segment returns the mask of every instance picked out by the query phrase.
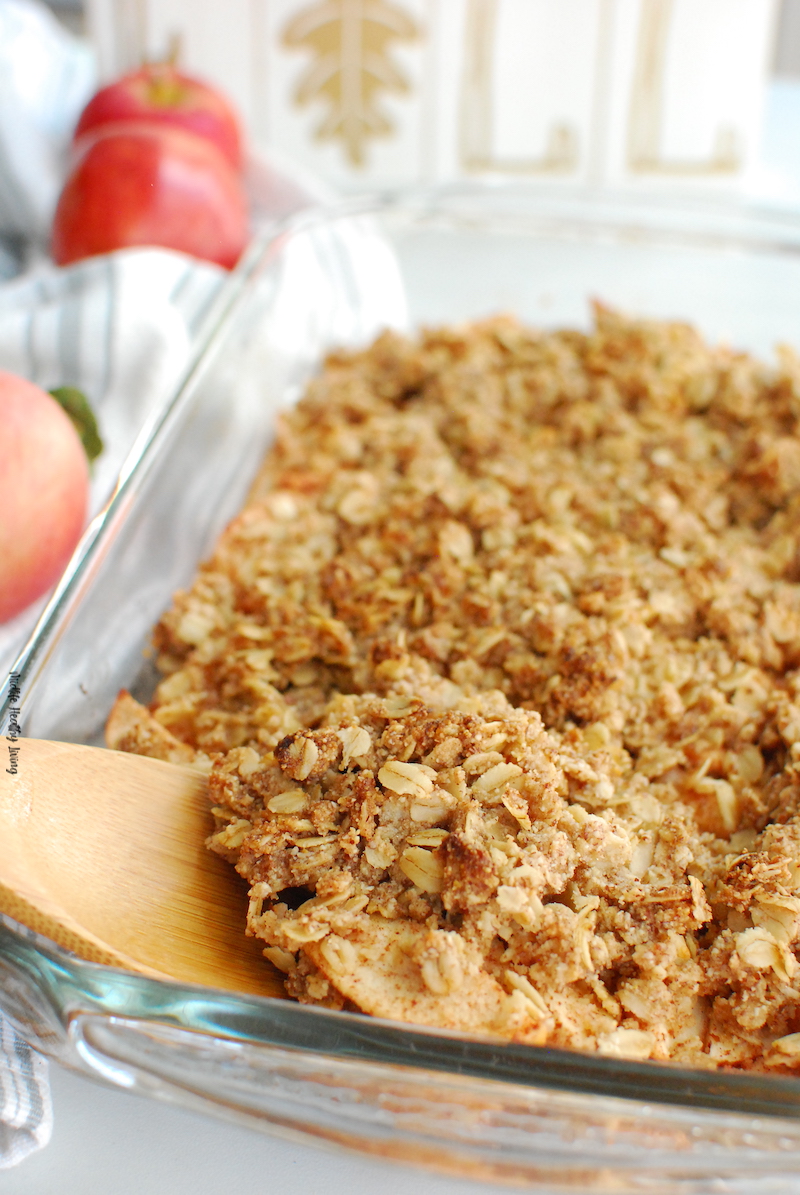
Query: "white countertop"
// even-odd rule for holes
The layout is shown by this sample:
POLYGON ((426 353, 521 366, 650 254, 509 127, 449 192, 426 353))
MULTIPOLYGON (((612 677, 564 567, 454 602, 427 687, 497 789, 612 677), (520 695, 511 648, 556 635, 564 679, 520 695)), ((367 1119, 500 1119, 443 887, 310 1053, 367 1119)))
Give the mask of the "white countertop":
POLYGON ((0 1173, 2 1195, 230 1195, 234 1191, 252 1195, 352 1195, 379 1190, 382 1195, 509 1195, 507 1187, 490 1187, 436 1176, 424 1171, 298 1145, 245 1128, 230 1125, 101 1085, 57 1066, 50 1065, 54 1108, 54 1131, 50 1144, 11 1170, 0 1173))

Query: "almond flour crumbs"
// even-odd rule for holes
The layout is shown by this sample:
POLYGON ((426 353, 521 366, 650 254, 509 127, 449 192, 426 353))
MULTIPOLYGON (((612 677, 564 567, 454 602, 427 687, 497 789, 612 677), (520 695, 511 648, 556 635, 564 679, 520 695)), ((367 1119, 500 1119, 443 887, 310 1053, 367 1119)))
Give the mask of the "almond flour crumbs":
POLYGON ((593 333, 532 331, 507 318, 423 333, 418 343, 387 333, 366 351, 334 354, 297 409, 286 416, 247 506, 155 631, 163 678, 149 711, 123 696, 108 723, 111 746, 208 767, 217 829, 209 841, 251 884, 247 923, 296 999, 429 1025, 690 1065, 792 1069, 800 1063, 800 362, 786 350, 773 368, 727 348, 709 347, 688 325, 628 320, 599 307, 593 333))

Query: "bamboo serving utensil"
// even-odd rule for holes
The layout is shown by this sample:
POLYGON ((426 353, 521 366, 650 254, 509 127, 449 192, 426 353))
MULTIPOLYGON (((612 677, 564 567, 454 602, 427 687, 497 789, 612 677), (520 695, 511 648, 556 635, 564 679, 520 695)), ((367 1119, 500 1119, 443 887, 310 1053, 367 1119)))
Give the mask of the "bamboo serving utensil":
POLYGON ((244 937, 247 889, 232 867, 205 847, 204 841, 212 827, 205 776, 193 769, 125 753, 79 745, 21 738, 17 744, 16 774, 0 768, 0 910, 84 958, 153 976, 260 995, 284 996, 281 981, 254 939, 244 937))

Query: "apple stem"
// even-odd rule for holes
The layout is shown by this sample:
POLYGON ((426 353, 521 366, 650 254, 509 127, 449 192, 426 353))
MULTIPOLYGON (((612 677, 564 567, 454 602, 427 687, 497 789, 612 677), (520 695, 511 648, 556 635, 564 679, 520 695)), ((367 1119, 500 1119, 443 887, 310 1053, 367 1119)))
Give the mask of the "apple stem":
POLYGON ((177 30, 173 30, 170 34, 165 62, 173 68, 177 68, 183 56, 183 35, 181 31, 177 30))
POLYGON ((185 94, 181 82, 174 76, 183 54, 183 36, 180 31, 174 30, 170 33, 166 54, 157 60, 145 59, 143 63, 150 73, 149 90, 149 98, 153 104, 166 107, 178 105, 185 94))

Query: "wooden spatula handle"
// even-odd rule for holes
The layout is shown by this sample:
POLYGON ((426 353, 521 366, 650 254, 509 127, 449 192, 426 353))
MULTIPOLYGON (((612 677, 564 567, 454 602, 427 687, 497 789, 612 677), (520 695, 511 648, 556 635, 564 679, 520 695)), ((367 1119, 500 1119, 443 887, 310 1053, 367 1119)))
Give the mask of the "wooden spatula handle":
POLYGON ((83 957, 152 975, 260 994, 283 995, 281 982, 252 939, 245 938, 246 889, 230 867, 206 849, 204 841, 211 828, 206 779, 199 771, 133 755, 74 744, 20 738, 15 772, 0 771, 0 909, 83 957))

